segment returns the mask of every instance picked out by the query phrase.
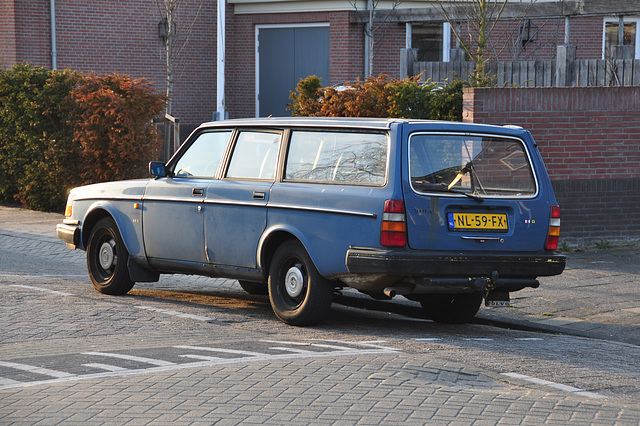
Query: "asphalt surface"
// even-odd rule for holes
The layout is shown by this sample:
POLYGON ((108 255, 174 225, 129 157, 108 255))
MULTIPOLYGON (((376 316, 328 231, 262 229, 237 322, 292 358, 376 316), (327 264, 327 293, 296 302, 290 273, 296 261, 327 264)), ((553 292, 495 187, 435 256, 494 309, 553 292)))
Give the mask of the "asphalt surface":
MULTIPOLYGON (((478 323, 491 324, 502 327, 559 333, 622 342, 640 346, 640 244, 602 248, 595 247, 567 252, 567 267, 561 276, 540 278, 541 286, 537 289, 527 289, 511 294, 511 307, 492 308, 482 307, 476 319, 478 323)), ((63 220, 60 214, 38 212, 17 208, 0 206, 0 243, 3 237, 20 237, 27 241, 39 240, 47 244, 55 243, 60 245, 57 256, 63 257, 73 252, 66 249, 65 245, 55 237, 55 225, 63 220)), ((343 303, 355 305, 362 303, 368 304, 370 309, 401 311, 409 315, 413 312, 400 297, 391 302, 372 302, 351 298, 343 303)), ((232 280, 220 280, 222 285, 231 285, 232 280)), ((55 262, 55 255, 50 261, 55 262)))

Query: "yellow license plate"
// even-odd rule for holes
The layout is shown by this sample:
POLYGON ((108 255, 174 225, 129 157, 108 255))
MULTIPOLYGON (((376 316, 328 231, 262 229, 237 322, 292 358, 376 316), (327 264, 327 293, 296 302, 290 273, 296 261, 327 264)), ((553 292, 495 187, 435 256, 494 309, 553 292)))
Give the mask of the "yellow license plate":
POLYGON ((448 213, 449 228, 452 230, 486 230, 502 232, 508 231, 507 215, 505 214, 466 213, 448 213))

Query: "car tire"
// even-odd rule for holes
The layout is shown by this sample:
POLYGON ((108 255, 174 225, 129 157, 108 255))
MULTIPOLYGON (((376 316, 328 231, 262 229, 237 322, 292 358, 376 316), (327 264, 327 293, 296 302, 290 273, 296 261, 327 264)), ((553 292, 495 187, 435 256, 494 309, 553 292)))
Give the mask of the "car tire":
POLYGON ((87 267, 92 284, 98 292, 110 295, 123 295, 130 291, 135 284, 130 278, 127 264, 129 259, 129 254, 125 246, 115 222, 112 218, 108 217, 99 220, 93 228, 90 235, 87 247, 87 267))
POLYGON ((290 240, 283 243, 276 251, 270 264, 268 282, 268 291, 272 308, 278 318, 286 324, 300 326, 316 324, 325 318, 330 308, 333 298, 334 287, 331 282, 320 275, 310 257, 301 243, 295 240, 290 240))
POLYGON ((242 289, 246 292, 253 295, 268 295, 268 287, 266 283, 262 282, 257 282, 241 280, 237 280, 242 289))
POLYGON ((424 295, 420 300, 424 313, 427 318, 440 323, 458 324, 467 323, 473 320, 479 309, 483 298, 482 293, 477 292, 473 293, 447 294, 434 294, 424 295))

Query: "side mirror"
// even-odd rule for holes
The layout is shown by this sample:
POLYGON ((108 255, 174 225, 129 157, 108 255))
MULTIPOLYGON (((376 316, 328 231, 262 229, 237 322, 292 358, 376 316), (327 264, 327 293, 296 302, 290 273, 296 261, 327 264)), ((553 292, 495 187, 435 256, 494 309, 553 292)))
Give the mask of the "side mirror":
POLYGON ((152 176, 157 177, 166 177, 167 175, 166 167, 164 163, 155 161, 153 161, 149 163, 149 172, 152 176))

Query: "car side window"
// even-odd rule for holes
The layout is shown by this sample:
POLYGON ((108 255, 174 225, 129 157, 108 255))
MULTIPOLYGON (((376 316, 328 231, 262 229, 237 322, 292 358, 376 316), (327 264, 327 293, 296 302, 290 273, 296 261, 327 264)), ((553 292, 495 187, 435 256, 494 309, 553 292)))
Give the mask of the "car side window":
POLYGON ((268 180, 273 180, 275 175, 280 144, 282 138, 280 133, 264 132, 244 131, 239 133, 230 161, 226 177, 229 178, 242 178, 268 180))
POLYGON ((200 134, 176 163, 174 169, 176 177, 214 177, 220 162, 223 156, 232 131, 223 131, 221 132, 207 132, 200 134))
POLYGON ((291 138, 288 153, 284 179, 292 181, 352 185, 365 185, 380 186, 386 183, 386 171, 388 138, 386 134, 379 133, 343 132, 293 131, 291 138))

